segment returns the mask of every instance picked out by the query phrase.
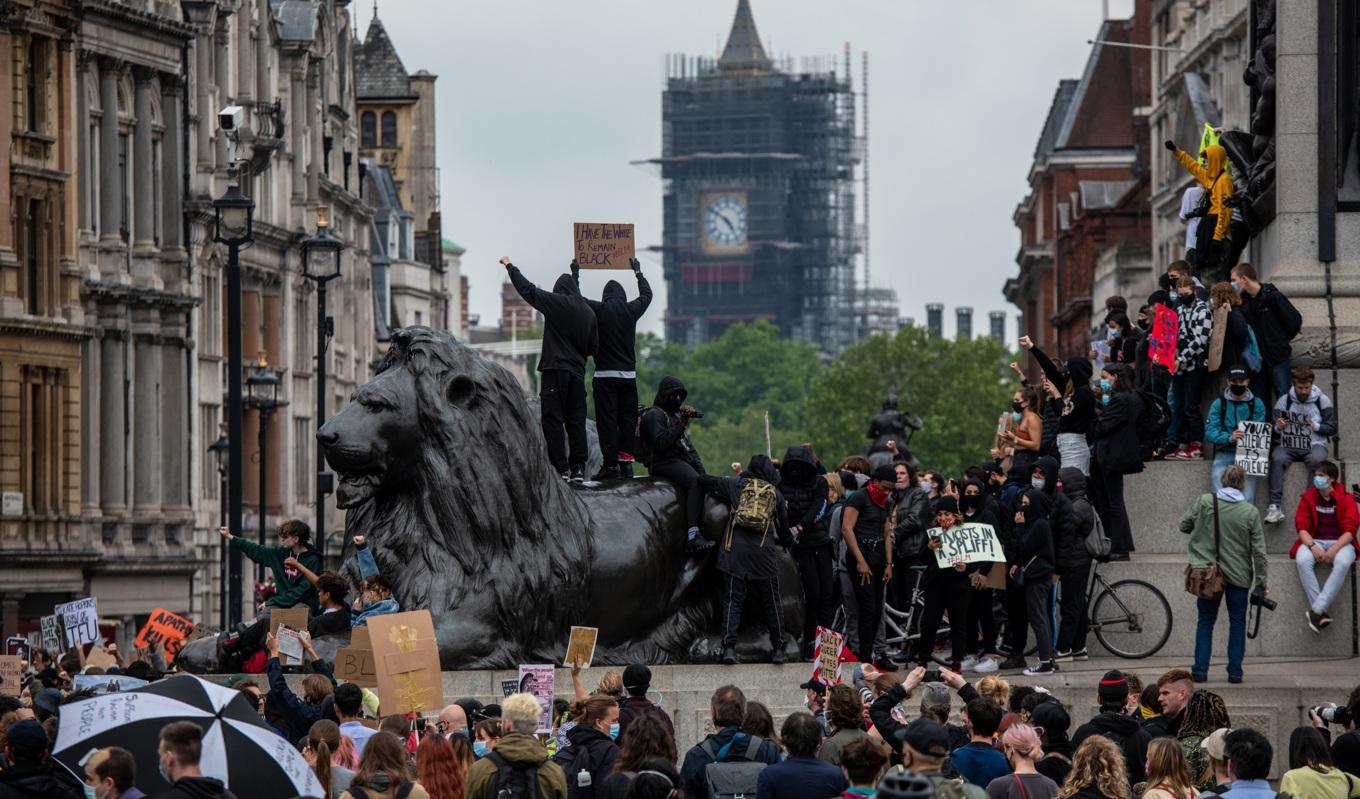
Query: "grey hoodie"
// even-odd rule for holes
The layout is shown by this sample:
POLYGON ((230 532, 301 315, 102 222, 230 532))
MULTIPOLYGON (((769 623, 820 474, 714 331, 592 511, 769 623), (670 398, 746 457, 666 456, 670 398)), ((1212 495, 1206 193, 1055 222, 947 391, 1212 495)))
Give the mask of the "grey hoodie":
POLYGON ((1274 408, 1274 418, 1290 422, 1280 434, 1280 444, 1293 451, 1306 451, 1315 446, 1327 447, 1329 438, 1337 433, 1337 423, 1335 409, 1330 400, 1317 385, 1313 385, 1307 400, 1298 400, 1293 387, 1278 399, 1274 408))

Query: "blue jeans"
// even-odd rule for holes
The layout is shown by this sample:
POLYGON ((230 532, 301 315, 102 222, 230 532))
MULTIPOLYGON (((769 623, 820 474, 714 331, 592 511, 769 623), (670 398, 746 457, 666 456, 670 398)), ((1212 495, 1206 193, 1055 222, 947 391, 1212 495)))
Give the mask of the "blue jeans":
POLYGON ((1249 588, 1227 585, 1223 596, 1215 600, 1197 599, 1198 618, 1193 673, 1207 676, 1212 647, 1214 627, 1218 616, 1219 606, 1224 597, 1227 601, 1229 626, 1227 671, 1230 678, 1242 677, 1246 643, 1246 622, 1249 588))
MULTIPOLYGON (((1211 479, 1210 492, 1216 492, 1221 486, 1221 477, 1226 468, 1235 463, 1235 451, 1220 449, 1215 453, 1211 466, 1211 479)), ((1247 476, 1243 492, 1247 503, 1253 502, 1256 476, 1247 476)))
POLYGON ((1263 366, 1262 372, 1252 375, 1251 388, 1254 395, 1261 398, 1265 402, 1268 409, 1273 408, 1273 402, 1292 388, 1291 372, 1293 367, 1287 358, 1284 362, 1270 366, 1263 366))
POLYGON ((1179 420, 1179 413, 1177 406, 1176 385, 1173 376, 1167 374, 1167 379, 1168 387, 1166 393, 1166 399, 1170 412, 1171 417, 1166 434, 1166 440, 1169 442, 1178 442, 1179 420))

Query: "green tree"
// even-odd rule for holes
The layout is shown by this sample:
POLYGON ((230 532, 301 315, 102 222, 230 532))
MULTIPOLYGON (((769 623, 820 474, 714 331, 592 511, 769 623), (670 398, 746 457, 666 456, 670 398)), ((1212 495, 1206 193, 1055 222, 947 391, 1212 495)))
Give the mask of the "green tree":
POLYGON ((923 327, 901 328, 894 336, 878 335, 848 349, 815 379, 808 398, 808 433, 825 459, 866 451, 868 423, 889 391, 897 393, 900 409, 920 417, 924 426, 911 440, 912 451, 924 466, 959 475, 966 466, 984 461, 993 442, 997 415, 1006 409, 1013 386, 1004 371, 1005 355, 1003 347, 989 338, 955 340, 933 337, 923 327))

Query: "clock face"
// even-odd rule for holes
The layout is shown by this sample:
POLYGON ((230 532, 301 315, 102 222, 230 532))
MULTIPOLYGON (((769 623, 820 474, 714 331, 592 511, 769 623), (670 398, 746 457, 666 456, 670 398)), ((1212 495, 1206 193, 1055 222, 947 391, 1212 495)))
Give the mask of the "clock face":
POLYGON ((745 198, 735 194, 721 194, 709 198, 703 213, 704 236, 711 245, 720 248, 740 248, 746 244, 748 229, 747 208, 745 198))

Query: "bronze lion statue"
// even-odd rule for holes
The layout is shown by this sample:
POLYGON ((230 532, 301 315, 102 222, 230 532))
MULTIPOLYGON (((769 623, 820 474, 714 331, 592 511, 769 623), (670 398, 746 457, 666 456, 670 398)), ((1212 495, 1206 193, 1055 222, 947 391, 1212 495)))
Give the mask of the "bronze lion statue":
MULTIPOLYGON (((317 435, 338 478, 337 503, 346 510, 349 535, 367 535, 381 569, 391 577, 402 609, 429 608, 433 616, 444 669, 512 668, 521 663, 561 661, 572 625, 599 627, 596 664, 701 662, 714 659, 720 584, 713 557, 686 557, 684 514, 671 483, 646 478, 586 490, 569 486, 550 468, 538 418, 513 375, 443 332, 412 326, 396 331, 374 378, 355 392, 351 403, 325 423, 317 435)), ((795 658, 803 618, 798 579, 789 557, 780 559, 789 655, 795 658)), ((768 648, 759 611, 745 614, 751 622, 739 649, 746 659, 763 660, 768 648)), ((711 501, 705 515, 705 534, 716 541, 725 527, 727 509, 711 501)))

